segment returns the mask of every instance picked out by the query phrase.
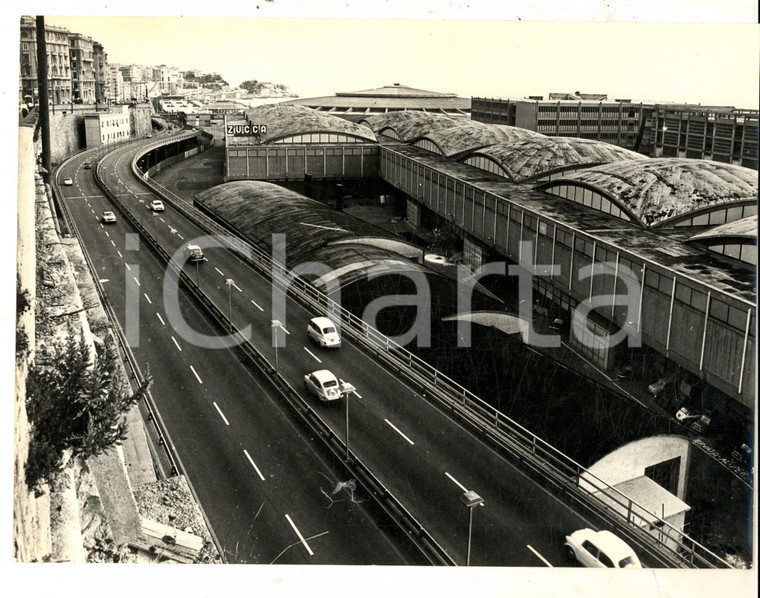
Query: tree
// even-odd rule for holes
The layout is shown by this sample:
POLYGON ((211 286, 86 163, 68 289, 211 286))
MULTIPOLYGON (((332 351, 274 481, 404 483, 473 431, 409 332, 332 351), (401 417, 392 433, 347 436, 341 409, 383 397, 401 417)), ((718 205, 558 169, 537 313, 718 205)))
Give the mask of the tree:
POLYGON ((63 460, 65 452, 70 451, 72 457, 86 458, 98 455, 122 443, 127 436, 126 423, 122 417, 144 396, 150 383, 149 377, 131 396, 115 377, 116 358, 114 350, 102 349, 92 360, 90 349, 84 340, 69 339, 38 356, 37 363, 30 369, 27 379, 27 412, 31 425, 29 453, 25 468, 28 487, 39 494, 42 484, 46 483, 66 465, 63 460))

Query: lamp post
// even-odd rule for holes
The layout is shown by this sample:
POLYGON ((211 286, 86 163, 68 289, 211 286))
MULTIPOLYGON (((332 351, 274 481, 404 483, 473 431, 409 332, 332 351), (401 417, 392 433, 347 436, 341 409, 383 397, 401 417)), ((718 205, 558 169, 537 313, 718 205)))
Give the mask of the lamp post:
POLYGON ((157 220, 158 216, 157 212, 152 212, 154 223, 154 235, 157 242, 158 242, 157 227, 157 220))
POLYGON ((144 200, 140 199, 139 198, 140 210, 140 221, 141 227, 143 224, 143 212, 144 200))
POLYGON ((282 323, 278 320, 272 320, 271 325, 274 332, 274 338, 275 360, 275 370, 278 371, 278 346, 279 342, 278 331, 282 327, 282 323))
POLYGON ((176 228, 171 227, 169 228, 170 232, 172 241, 172 257, 176 251, 175 236, 176 233, 178 232, 176 228))
POLYGON ((231 289, 234 284, 234 280, 230 278, 225 279, 225 283, 228 288, 228 319, 232 329, 231 310, 231 289))
POLYGON ((347 382, 342 382, 340 386, 341 393, 345 396, 345 439, 346 459, 349 460, 349 400, 351 393, 357 389, 353 385, 347 382))
POLYGON ((466 566, 470 566, 471 547, 472 525, 473 509, 477 506, 484 506, 484 501, 476 492, 469 490, 460 496, 460 500, 469 510, 468 542, 467 549, 466 566))

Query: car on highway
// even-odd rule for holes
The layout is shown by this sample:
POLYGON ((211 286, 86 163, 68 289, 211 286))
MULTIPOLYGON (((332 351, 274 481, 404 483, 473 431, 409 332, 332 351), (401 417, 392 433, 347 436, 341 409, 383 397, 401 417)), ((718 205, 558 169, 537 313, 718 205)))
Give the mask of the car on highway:
POLYGON ((304 376, 304 385, 307 392, 313 394, 323 402, 332 402, 340 399, 342 395, 338 380, 334 374, 328 370, 318 370, 304 376))
POLYGON ((73 181, 72 179, 67 177, 63 181, 63 185, 67 186, 71 186, 73 185, 73 181))
POLYGON ((104 211, 102 215, 101 219, 103 223, 115 223, 116 221, 116 217, 113 211, 104 211))
POLYGON ((568 558, 575 560, 586 567, 599 568, 641 568, 641 563, 631 547, 611 532, 606 530, 596 531, 586 528, 577 531, 565 537, 565 548, 568 558))
POLYGON ((86 169, 91 169, 92 167, 91 163, 90 162, 87 162, 83 163, 83 168, 86 169))
POLYGON ((307 327, 309 339, 324 348, 339 348, 341 345, 341 340, 334 323, 328 317, 316 317, 311 319, 307 327))
POLYGON ((160 200, 153 200, 150 204, 150 209, 155 212, 165 211, 164 203, 160 200))
POLYGON ((187 244, 185 247, 185 254, 188 261, 193 262, 197 262, 204 261, 205 257, 201 249, 198 245, 192 244, 187 244))
POLYGON ((146 136, 146 138, 151 138, 153 137, 152 133, 148 133, 146 136))

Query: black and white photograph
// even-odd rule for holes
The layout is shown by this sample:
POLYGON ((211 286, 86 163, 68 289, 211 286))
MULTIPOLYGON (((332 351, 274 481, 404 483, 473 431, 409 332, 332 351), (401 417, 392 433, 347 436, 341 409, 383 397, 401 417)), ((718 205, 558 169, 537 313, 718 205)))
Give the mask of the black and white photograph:
POLYGON ((757 236, 760 39, 756 1, 419 2, 261 1, 251 4, 117 2, 97 5, 14 1, 2 3, 6 61, 3 91, 7 128, 3 245, 12 258, 3 261, 1 380, 15 397, 2 416, 7 428, 4 577, 16 588, 68 595, 329 596, 747 597, 756 595, 757 236))

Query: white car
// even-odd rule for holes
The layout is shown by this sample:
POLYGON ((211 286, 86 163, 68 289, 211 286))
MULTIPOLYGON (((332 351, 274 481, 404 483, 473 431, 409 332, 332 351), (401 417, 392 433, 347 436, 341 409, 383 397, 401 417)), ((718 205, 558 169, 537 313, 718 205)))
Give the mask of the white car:
POLYGON ((201 249, 198 245, 192 244, 187 244, 185 247, 185 253, 189 262, 195 262, 204 261, 205 257, 201 249))
POLYGON ((641 563, 632 549, 622 540, 609 531, 596 531, 586 528, 577 531, 565 537, 565 545, 568 557, 576 560, 581 564, 587 567, 598 568, 641 568, 641 563))
POLYGON ((72 186, 73 184, 73 180, 70 178, 65 178, 63 181, 63 185, 68 186, 72 186))
POLYGON ((328 370, 318 370, 304 376, 304 384, 306 391, 313 394, 322 401, 327 402, 335 401, 340 399, 342 395, 338 380, 333 373, 328 370))
POLYGON ((105 223, 114 223, 116 222, 116 218, 115 214, 111 211, 104 211, 102 215, 102 222, 105 223))
POLYGON ((150 204, 150 209, 156 212, 164 211, 165 209, 164 205, 161 200, 153 200, 150 204))
POLYGON ((323 348, 330 347, 339 348, 341 345, 341 340, 334 323, 329 318, 323 317, 316 317, 311 319, 307 327, 309 339, 318 344, 323 348))

